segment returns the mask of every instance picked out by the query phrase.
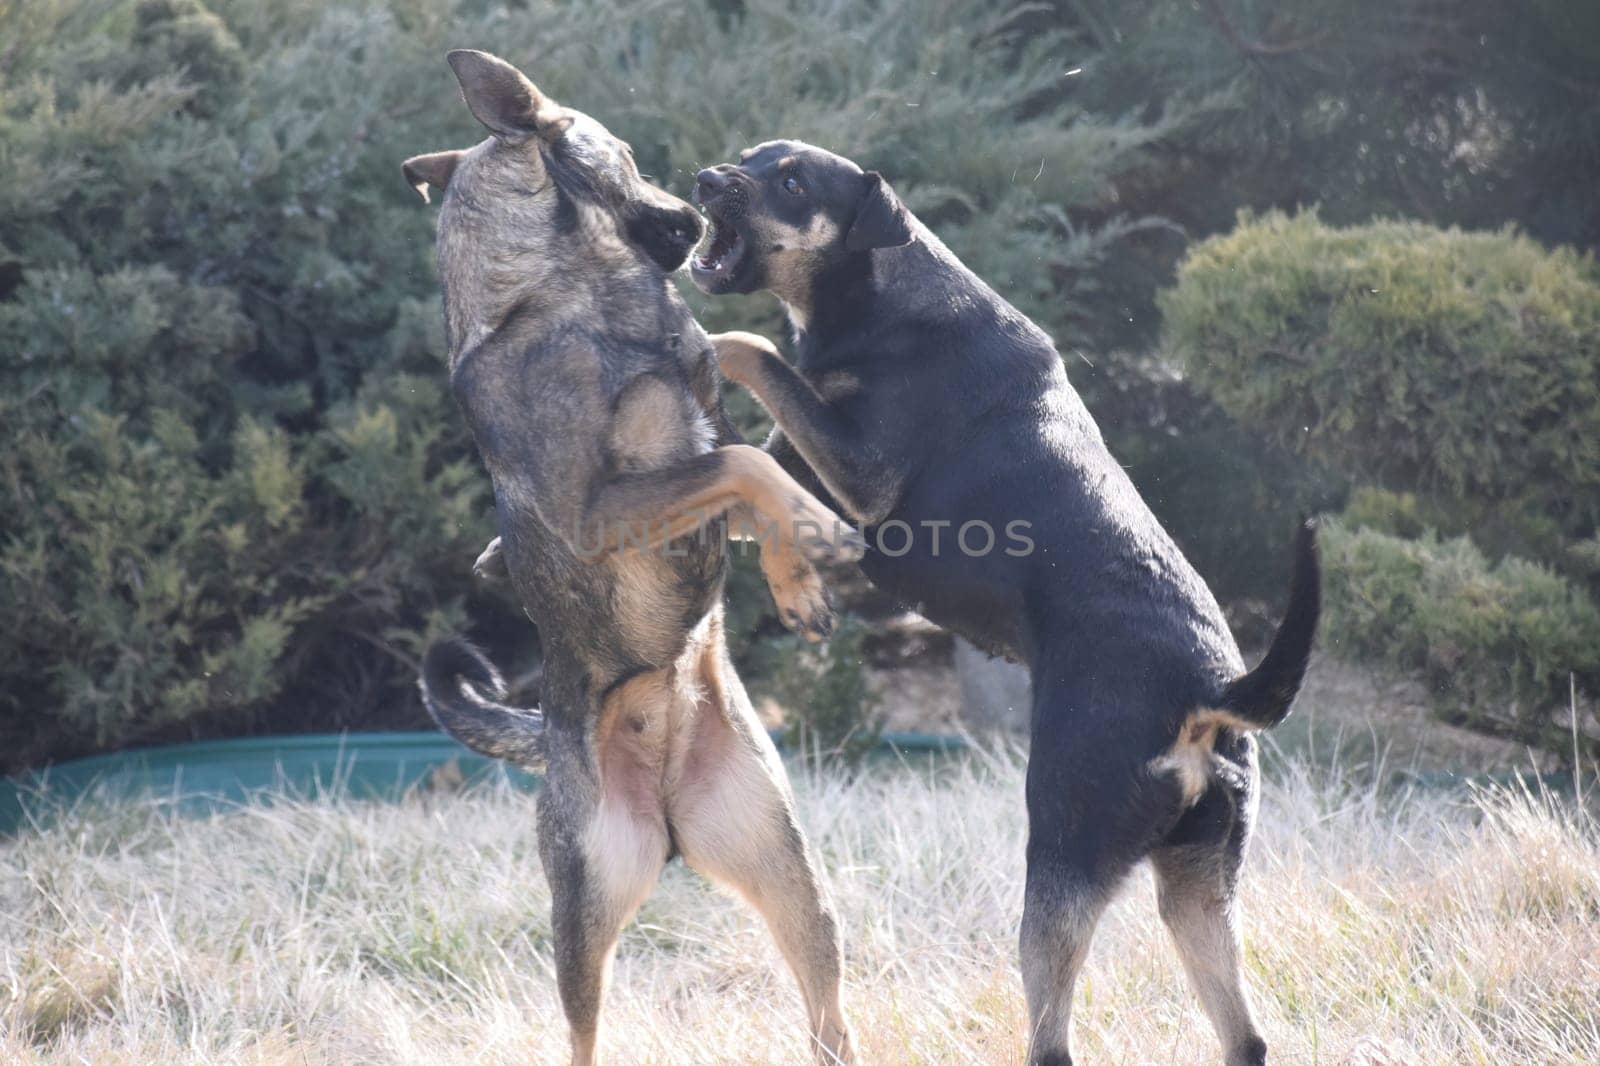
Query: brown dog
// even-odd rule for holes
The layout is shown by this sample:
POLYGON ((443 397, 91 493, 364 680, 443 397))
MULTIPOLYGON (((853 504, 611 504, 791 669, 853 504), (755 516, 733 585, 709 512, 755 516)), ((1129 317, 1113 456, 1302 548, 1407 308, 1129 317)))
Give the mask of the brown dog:
POLYGON ((711 345, 669 282, 702 233, 695 210, 640 178, 628 147, 593 119, 548 99, 515 68, 481 51, 449 54, 468 107, 492 135, 474 148, 413 157, 403 171, 426 200, 428 186, 444 190, 438 237, 452 386, 494 483, 500 535, 479 567, 502 562, 518 598, 540 630, 545 660, 540 710, 505 707, 503 683, 485 657, 458 640, 429 649, 421 683, 438 723, 471 748, 547 771, 538 806, 541 858, 551 888, 558 985, 578 1065, 596 1062, 600 1006, 616 938, 672 855, 737 890, 762 913, 801 987, 817 1052, 826 1061, 851 1061, 851 1039, 839 1006, 840 939, 776 753, 729 662, 723 638, 724 517, 731 509, 754 518, 766 534, 762 566, 786 622, 814 637, 827 633, 829 614, 813 559, 859 553, 851 539, 827 535, 840 521, 760 450, 741 444, 722 411, 711 345))

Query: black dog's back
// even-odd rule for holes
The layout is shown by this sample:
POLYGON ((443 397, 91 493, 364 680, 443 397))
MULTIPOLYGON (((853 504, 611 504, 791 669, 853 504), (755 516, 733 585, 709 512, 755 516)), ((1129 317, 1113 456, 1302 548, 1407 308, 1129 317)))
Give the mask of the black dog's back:
POLYGON ((1144 670, 1167 674, 1161 702, 1175 716, 1195 707, 1241 705, 1240 717, 1270 719, 1272 712, 1254 710, 1268 687, 1278 694, 1296 689, 1316 617, 1314 553, 1307 533, 1291 620, 1269 670, 1273 684, 1246 683, 1242 659, 1214 597, 1106 448, 1095 423, 1070 384, 1051 340, 959 262, 919 223, 915 242, 873 252, 871 273, 819 298, 812 320, 799 336, 797 369, 812 381, 848 369, 860 387, 836 402, 858 424, 879 427, 872 444, 909 472, 901 499, 867 539, 875 547, 861 565, 876 584, 990 652, 1032 662, 1046 645, 1060 642, 1091 661, 1134 654, 1144 670), (906 523, 909 538, 884 523, 906 523), (960 527, 978 522, 963 542, 960 527))
POLYGON ((1032 742, 1027 778, 1028 862, 1020 946, 1030 1013, 1030 1064, 1070 1063, 1067 1030, 1074 984, 1099 914, 1135 863, 1148 857, 1155 869, 1161 914, 1234 1066, 1261 1066, 1266 1051, 1241 988, 1233 895, 1257 803, 1254 731, 1280 722, 1301 683, 1320 606, 1314 534, 1300 531, 1290 609, 1264 662, 1249 675, 1213 595, 1140 497, 1070 384, 1052 341, 967 269, 905 211, 881 177, 807 144, 778 140, 700 174, 699 194, 718 234, 695 279, 708 292, 771 290, 789 305, 800 351, 795 368, 748 341, 717 342, 724 370, 761 400, 779 427, 768 447, 794 469, 808 468, 850 514, 868 525, 865 571, 881 587, 982 647, 1028 661, 1033 685, 1032 742))

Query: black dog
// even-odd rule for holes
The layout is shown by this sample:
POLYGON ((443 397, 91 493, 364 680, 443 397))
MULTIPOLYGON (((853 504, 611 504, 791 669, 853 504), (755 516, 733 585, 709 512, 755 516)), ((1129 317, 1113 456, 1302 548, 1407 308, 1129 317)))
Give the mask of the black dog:
POLYGON ((981 647, 1029 663, 1033 678, 1032 753, 1027 782, 1028 870, 1020 948, 1031 1021, 1030 1063, 1069 1064, 1068 1023, 1073 986, 1099 915, 1130 869, 1147 856, 1157 871, 1160 911, 1232 1066, 1265 1062, 1265 1049, 1240 982, 1235 898, 1238 874, 1258 800, 1255 743, 1250 733, 1281 722, 1300 686, 1319 614, 1319 577, 1313 528, 1300 530, 1288 613, 1263 663, 1249 674, 1211 593, 1141 499, 1069 382, 1051 339, 971 273, 903 207, 882 177, 830 153, 796 142, 771 142, 699 175, 696 195, 712 222, 710 242, 690 270, 708 294, 770 289, 788 305, 798 355, 793 369, 763 339, 740 333, 715 338, 723 374, 752 391, 778 423, 767 449, 818 495, 866 526, 871 550, 861 565, 874 582, 981 647))

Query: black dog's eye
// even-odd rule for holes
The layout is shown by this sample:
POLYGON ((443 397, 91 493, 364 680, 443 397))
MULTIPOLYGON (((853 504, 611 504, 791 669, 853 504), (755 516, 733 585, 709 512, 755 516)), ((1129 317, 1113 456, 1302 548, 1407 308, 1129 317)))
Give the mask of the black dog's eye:
POLYGON ((803 192, 803 188, 798 180, 795 177, 791 176, 784 179, 782 186, 787 192, 794 195, 798 195, 803 192))

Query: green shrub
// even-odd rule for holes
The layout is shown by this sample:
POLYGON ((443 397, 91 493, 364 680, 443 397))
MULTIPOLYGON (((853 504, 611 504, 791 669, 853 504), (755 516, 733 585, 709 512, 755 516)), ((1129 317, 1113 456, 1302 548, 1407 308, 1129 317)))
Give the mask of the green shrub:
MULTIPOLYGON (((1274 76, 1215 30, 1223 5, 1050 5, 942 0, 705 0, 688 3, 485 4, 475 0, 29 0, 0 4, 0 422, 0 769, 96 748, 181 736, 416 723, 414 655, 432 630, 467 623, 507 661, 525 661, 534 637, 522 619, 471 593, 468 564, 490 532, 488 489, 443 382, 432 219, 395 173, 400 158, 480 139, 441 58, 450 46, 489 46, 523 66, 551 93, 599 116, 634 145, 642 168, 681 194, 698 168, 772 135, 800 136, 879 168, 960 256, 1063 343, 1073 376, 1149 498, 1227 591, 1274 594, 1282 581, 1251 561, 1275 556, 1306 477, 1226 422, 1159 361, 1132 357, 1152 332, 1151 294, 1184 241, 1170 217, 1203 234, 1238 203, 1371 188, 1399 152, 1359 159, 1345 148, 1457 115, 1460 81, 1436 90, 1420 121, 1405 107, 1379 114, 1371 101, 1415 98, 1381 85, 1332 101, 1342 61, 1372 54, 1355 25, 1396 37, 1405 21, 1332 20, 1333 39, 1271 64, 1324 71, 1315 84, 1274 76)), ((1506 115, 1572 115, 1500 146, 1521 172, 1561 173, 1565 199, 1539 206, 1564 232, 1593 233, 1589 149, 1565 131, 1590 105, 1577 75, 1539 80, 1506 115)), ((1504 14, 1472 12, 1468 22, 1514 50, 1487 61, 1455 56, 1455 78, 1525 80, 1505 54, 1551 60, 1540 39, 1513 41, 1497 31, 1504 14)), ((710 300, 687 293, 708 328, 780 329, 771 298, 710 300)), ((1536 186, 1489 166, 1471 181, 1512 197, 1474 200, 1508 218, 1536 186)), ((735 589, 740 643, 771 634, 764 593, 735 589)), ((1565 558, 1600 575, 1600 541, 1561 514, 1565 558)), ((1325 12, 1293 15, 1322 42, 1325 12)), ((1455 141, 1446 136, 1431 157, 1453 167, 1455 141)))
POLYGON ((442 38, 402 30, 394 14, 175 0, 42 2, 0 6, 0 70, 0 421, 8 433, 0 489, 0 770, 84 751, 194 735, 421 722, 412 696, 415 652, 429 630, 460 620, 472 555, 488 535, 487 495, 442 379, 429 218, 407 200, 394 163, 446 125, 417 118, 434 104, 405 68, 443 50, 442 38), (413 111, 406 125, 380 119, 379 106, 413 111))
POLYGON ((1168 348, 1184 358, 1195 379, 1238 419, 1366 481, 1515 507, 1551 517, 1568 536, 1587 536, 1600 520, 1600 277, 1592 261, 1563 248, 1551 251, 1514 232, 1470 233, 1404 221, 1333 229, 1311 212, 1241 215, 1235 231, 1194 245, 1179 270, 1177 285, 1161 297, 1168 348))
POLYGON ((1448 511, 1413 493, 1393 491, 1364 486, 1352 491, 1346 505, 1339 514, 1339 522, 1347 528, 1369 530, 1413 541, 1429 532, 1448 527, 1452 518, 1448 511))
POLYGON ((1336 522, 1325 523, 1322 541, 1326 592, 1322 645, 1343 656, 1383 661, 1426 677, 1436 710, 1449 720, 1559 751, 1570 750, 1568 703, 1570 676, 1588 693, 1600 692, 1600 610, 1584 591, 1542 565, 1510 556, 1493 565, 1465 536, 1442 540, 1430 531, 1410 539, 1336 522))
MULTIPOLYGON (((940 214, 945 237, 1049 325, 1071 332, 1105 250, 1146 223, 1102 212, 1092 225, 1069 223, 1064 210, 1105 202, 1112 177, 1171 127, 1165 120, 1089 120, 1060 92, 1059 32, 1017 22, 1004 0, 987 7, 918 0, 841 7, 830 0, 509 5, 413 0, 34 0, 0 5, 0 419, 7 432, 0 486, 0 770, 89 750, 201 735, 420 723, 414 660, 431 631, 470 623, 504 661, 525 661, 535 637, 522 618, 471 592, 470 562, 491 534, 488 488, 445 384, 431 211, 400 180, 397 163, 415 152, 470 145, 484 133, 465 111, 443 56, 450 46, 488 46, 522 65, 554 96, 598 115, 634 146, 642 168, 682 194, 697 168, 771 135, 802 136, 887 169, 912 203, 940 214), (1014 160, 1027 157, 1037 180, 1013 183, 1014 160)), ((712 301, 688 294, 709 327, 778 328, 770 298, 712 301)), ((738 643, 769 630, 765 593, 740 591, 738 643)))
POLYGON ((764 654, 767 660, 755 690, 774 699, 786 712, 785 733, 788 744, 825 762, 855 766, 875 747, 883 729, 878 698, 867 682, 863 645, 868 628, 854 616, 840 615, 832 638, 822 646, 804 646, 796 636, 779 637, 753 652, 758 665, 764 654))

